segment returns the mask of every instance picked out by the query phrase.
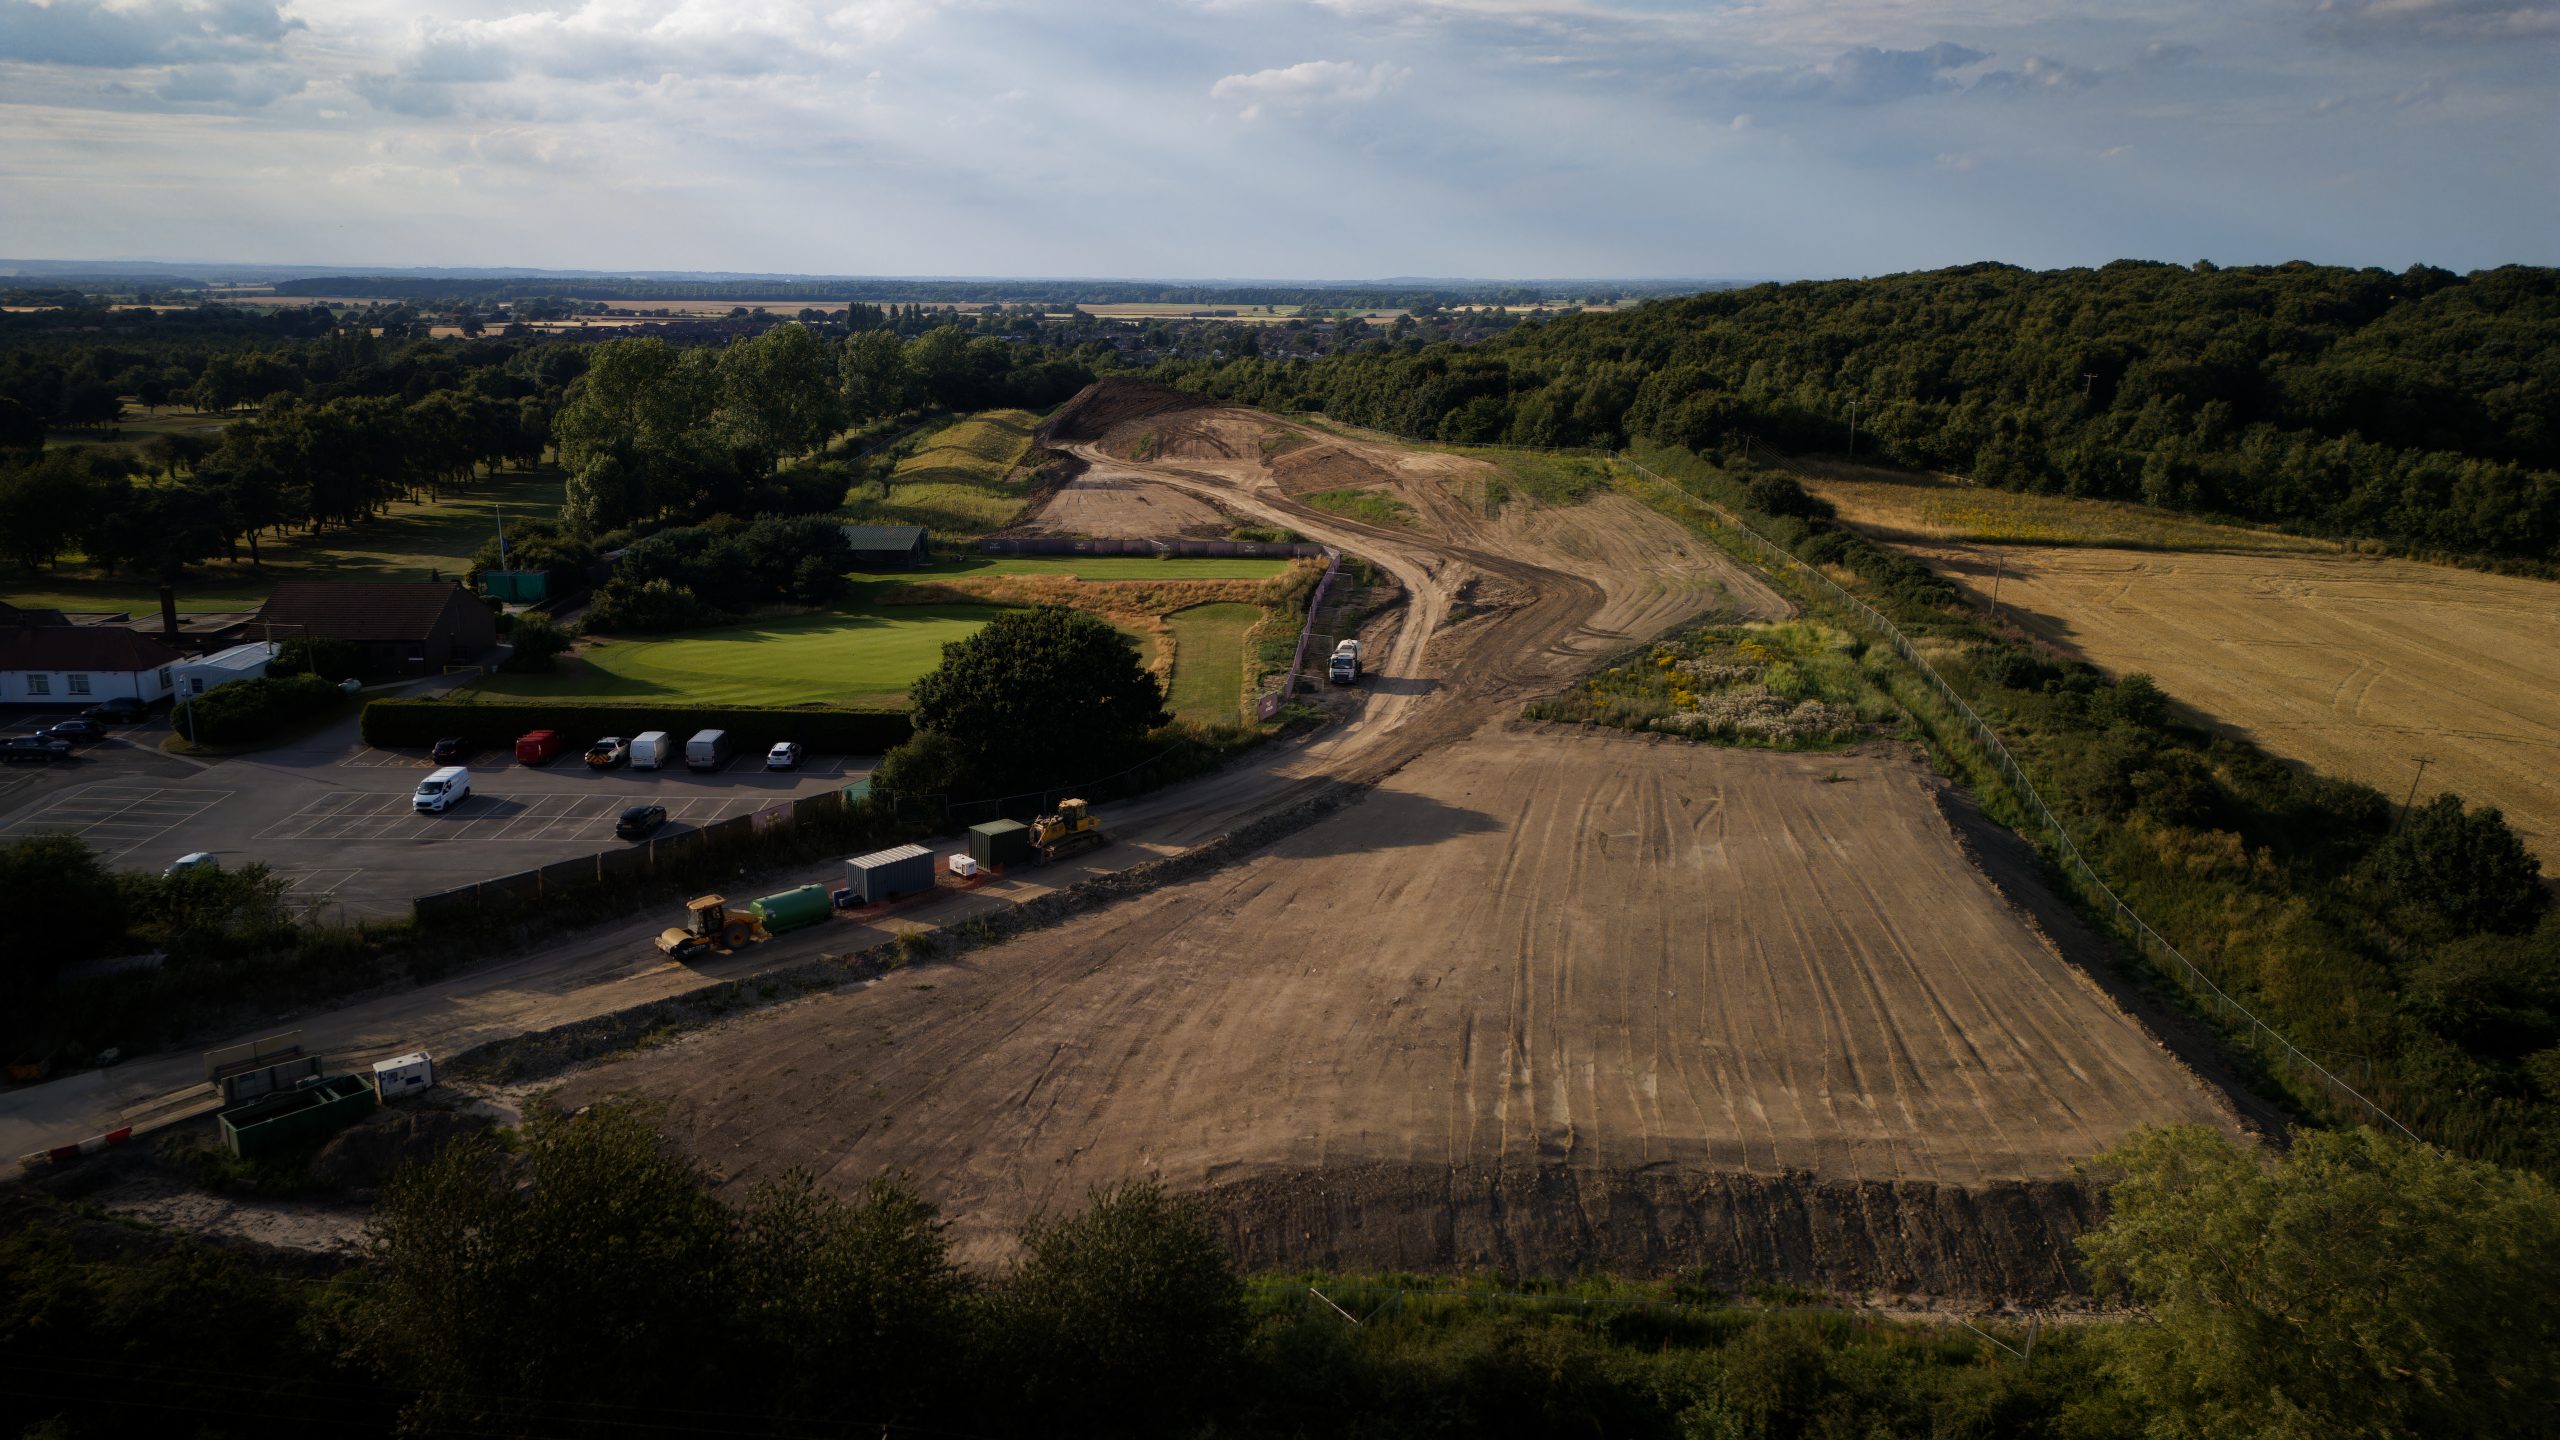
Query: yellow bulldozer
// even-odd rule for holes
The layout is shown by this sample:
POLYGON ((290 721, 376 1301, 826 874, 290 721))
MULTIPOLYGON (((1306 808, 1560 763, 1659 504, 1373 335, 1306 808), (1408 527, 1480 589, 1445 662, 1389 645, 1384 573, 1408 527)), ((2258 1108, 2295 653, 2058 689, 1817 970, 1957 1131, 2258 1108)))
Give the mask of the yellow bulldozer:
POLYGON ((1091 815, 1086 801, 1079 799, 1062 800, 1056 813, 1037 816, 1031 824, 1031 842, 1043 863, 1080 851, 1097 847, 1107 842, 1096 818, 1091 815))
POLYGON ((655 942, 660 951, 681 961, 706 952, 725 954, 769 937, 763 918, 749 910, 729 908, 722 895, 710 894, 688 901, 684 926, 664 929, 655 942))

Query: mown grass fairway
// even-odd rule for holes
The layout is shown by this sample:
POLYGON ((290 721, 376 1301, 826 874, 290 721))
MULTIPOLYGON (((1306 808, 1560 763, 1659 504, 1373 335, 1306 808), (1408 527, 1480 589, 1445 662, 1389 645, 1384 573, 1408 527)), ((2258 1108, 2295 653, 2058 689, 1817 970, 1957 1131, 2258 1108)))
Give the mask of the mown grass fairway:
POLYGON ((1174 668, 1168 703, 1178 719, 1203 722, 1233 719, 1242 706, 1246 633, 1263 617, 1259 606, 1225 602, 1191 607, 1168 615, 1165 620, 1174 640, 1174 668))
POLYGON ((651 698, 711 704, 780 705, 814 702, 859 706, 902 701, 912 680, 939 665, 943 644, 972 635, 1000 611, 990 606, 904 606, 876 613, 793 616, 666 637, 592 642, 578 657, 564 657, 557 672, 545 675, 501 674, 457 694, 457 698, 519 699, 528 697, 651 698))
MULTIPOLYGON (((495 536, 500 509, 511 519, 556 517, 563 499, 564 481, 557 473, 510 472, 491 480, 477 480, 440 500, 392 503, 380 517, 361 525, 260 541, 261 568, 249 565, 245 544, 237 561, 211 561, 192 567, 176 594, 180 611, 254 610, 278 580, 411 581, 462 577, 475 550, 495 536)), ((48 572, 29 578, 15 571, 0 598, 14 605, 81 611, 157 611, 157 587, 142 578, 59 578, 48 572)), ((63 568, 76 576, 81 568, 68 557, 63 568)))

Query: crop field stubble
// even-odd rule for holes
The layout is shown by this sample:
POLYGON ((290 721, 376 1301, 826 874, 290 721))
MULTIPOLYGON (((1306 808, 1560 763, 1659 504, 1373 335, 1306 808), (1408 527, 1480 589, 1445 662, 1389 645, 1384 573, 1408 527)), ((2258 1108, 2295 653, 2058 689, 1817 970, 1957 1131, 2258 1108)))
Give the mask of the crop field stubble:
POLYGON ((2470 802, 2496 804, 2550 872, 2560 872, 2560 585, 2401 560, 2342 554, 2180 554, 2092 548, 1934 544, 1907 547, 1987 603, 1996 581, 2001 611, 2032 632, 2113 672, 2150 672, 2172 698, 2280 756, 2373 785, 2397 802, 2420 780, 2418 758, 2428 757, 2417 799, 2450 789, 2470 802))
POLYGON ((663 1100, 677 1139, 738 1180, 806 1164, 842 1188, 902 1165, 945 1207, 969 1256, 998 1261, 1023 1214, 1076 1201, 1087 1183, 1145 1174, 1210 1194, 1238 1252, 1255 1263, 1645 1270, 1727 1261, 1828 1283, 2061 1293, 2068 1236, 2087 1216, 2066 1167, 2142 1122, 2233 1123, 2226 1107, 2051 945, 1970 865, 1927 774, 1896 752, 1779 756, 1520 727, 1519 706, 1705 611, 1733 620, 1784 616, 1787 606, 1703 539, 1610 489, 1568 507, 1525 500, 1483 513, 1485 461, 1324 434, 1266 457, 1272 418, 1135 386, 1101 386, 1046 432, 1100 475, 1164 485, 1352 549, 1395 578, 1406 603, 1370 625, 1373 680, 1348 696, 1350 723, 1104 815, 1162 845, 1223 834, 1249 796, 1296 796, 1343 806, 1245 861, 941 966, 778 1009, 569 1079, 572 1101, 629 1089, 663 1100), (1413 524, 1388 531, 1308 508, 1292 496, 1370 484, 1410 506, 1413 524), (741 1080, 748 1071, 794 1076, 783 1088, 741 1080))

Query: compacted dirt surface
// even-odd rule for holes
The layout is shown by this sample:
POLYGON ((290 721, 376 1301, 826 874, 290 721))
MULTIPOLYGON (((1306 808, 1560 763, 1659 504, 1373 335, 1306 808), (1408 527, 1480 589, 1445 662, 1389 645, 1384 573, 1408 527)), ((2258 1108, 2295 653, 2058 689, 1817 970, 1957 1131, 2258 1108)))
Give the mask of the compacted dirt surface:
POLYGON ((1406 602, 1370 627, 1372 674, 1344 723, 1212 778, 1106 812, 1106 822, 1178 848, 1295 799, 1332 792, 1355 800, 1238 864, 967 955, 742 1018, 568 1077, 568 1104, 632 1091, 662 1102, 670 1131, 735 1184, 801 1165, 846 1188, 903 1169, 946 1209, 965 1257, 1000 1264, 1026 1215, 1079 1204, 1089 1186, 1142 1175, 1210 1196, 1239 1254, 1252 1263, 1655 1271, 1694 1265, 1859 1290, 2052 1297, 2070 1289, 2068 1244, 2090 1209, 2069 1168, 2141 1124, 2242 1122, 1971 863, 1937 779, 1896 749, 1795 757, 1519 724, 1519 704, 1698 614, 1777 616, 1783 602, 1684 529, 1618 494, 1564 509, 1516 503, 1484 517, 1480 462, 1325 433, 1143 387, 1112 385, 1069 406, 1043 435, 1100 477, 1154 485, 1342 545, 1393 575, 1406 602), (1372 527, 1304 506, 1294 496, 1364 485, 1405 501, 1412 524, 1372 527))
POLYGON ((1811 1178, 1887 1196, 1865 1204, 1907 1230, 1902 1185, 1939 1207, 1939 1192, 2053 1179, 2142 1123, 2231 1123, 2213 1095, 2036 933, 1967 861, 1932 793, 1939 782, 1898 752, 1798 757, 1505 728, 1419 758, 1364 799, 1242 864, 944 965, 897 972, 864 989, 819 997, 578 1077, 571 1104, 627 1088, 664 1101, 673 1132, 739 1182, 804 1165, 849 1188, 888 1168, 910 1171, 950 1210, 964 1255, 993 1260, 1026 1214, 1077 1204, 1089 1186, 1139 1175, 1227 1195, 1229 1224, 1258 1259, 1294 1263, 1649 1268, 1714 1260, 1700 1212, 1727 1202, 1728 1177, 1811 1178), (1505 1184, 1555 1189, 1552 1206, 1506 1203, 1505 1184))
POLYGON ((2041 634, 2114 671, 2148 671, 2175 698, 2277 754, 2375 786, 2397 801, 2420 779, 2417 757, 2429 757, 2417 798, 2452 789, 2471 803, 2495 803, 2550 870, 2560 871, 2560 585, 2399 560, 2346 555, 2212 554, 2055 547, 1934 544, 1910 548, 1987 599, 1996 575, 2001 607, 2041 634))

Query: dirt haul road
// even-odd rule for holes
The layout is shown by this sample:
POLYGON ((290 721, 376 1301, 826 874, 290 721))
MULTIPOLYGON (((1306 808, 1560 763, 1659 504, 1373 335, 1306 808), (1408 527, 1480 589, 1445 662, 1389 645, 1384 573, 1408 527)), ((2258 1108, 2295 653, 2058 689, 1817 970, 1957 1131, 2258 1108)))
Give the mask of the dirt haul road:
MULTIPOLYGON (((882 929, 832 926, 781 938, 732 959, 684 966, 664 959, 648 943, 670 918, 652 913, 446 980, 208 1041, 205 1048, 300 1029, 306 1045, 346 1063, 426 1047, 442 1056, 528 1030, 556 1027, 806 961, 821 951, 855 951, 919 924, 949 923, 992 903, 1029 900, 1089 875, 1184 850, 1328 790, 1377 779, 1433 744, 1460 737, 1519 698, 1568 679, 1589 659, 1715 608, 1738 614, 1781 614, 1782 604, 1748 574, 1665 519, 1617 500, 1563 514, 1551 540, 1503 538, 1532 530, 1515 520, 1493 540, 1586 572, 1583 579, 1489 553, 1464 561, 1415 534, 1373 531, 1291 503, 1258 499, 1258 463, 1165 474, 1100 456, 1088 474, 1180 497, 1205 494, 1383 560, 1423 602, 1399 608, 1372 628, 1373 654, 1384 653, 1387 678, 1352 698, 1350 719, 1305 741, 1264 747, 1207 779, 1100 812, 1117 844, 1066 864, 1009 878, 973 899, 912 912, 882 929), (1449 625, 1450 598, 1473 577, 1480 615, 1449 625)), ((190 1050, 0 1093, 0 1158, 37 1150, 190 1107, 203 1089, 200 1056, 190 1050)), ((1197 406, 1191 398, 1146 387, 1107 386, 1080 398, 1052 423, 1071 429, 1116 406, 1148 413, 1197 406)), ((1272 424, 1248 411, 1216 410, 1187 417, 1182 454, 1223 433, 1251 436, 1272 424)), ((1445 456, 1412 456, 1415 503, 1438 508, 1445 456)), ((842 877, 840 864, 755 879, 753 894, 842 877)), ((1393 447, 1361 446, 1384 466, 1399 463, 1393 447)))
MULTIPOLYGON (((571 1077, 570 1104, 628 1091, 652 1097, 679 1139, 737 1184, 800 1165, 845 1188, 901 1168, 947 1209, 965 1257, 998 1263, 1026 1215, 1079 1203, 1088 1186, 1143 1175, 1209 1194, 1239 1254, 1260 1264, 1655 1271, 1695 1264, 1847 1288, 2047 1296, 2069 1289, 2068 1239, 2088 1217, 2068 1167, 2144 1123, 2238 1124, 2228 1107, 2048 943, 1965 857, 1940 783, 1898 752, 1792 757, 1520 727, 1516 705, 1695 609, 1713 575, 1737 611, 1776 606, 1666 521, 1613 496, 1567 510, 1520 507, 1490 520, 1466 504, 1472 461, 1320 436, 1266 459, 1270 417, 1135 403, 1115 416, 1065 413, 1057 436, 1100 473, 1146 478, 1353 548, 1393 572, 1410 599, 1391 638, 1360 721, 1258 771, 1258 784, 1373 785, 1364 798, 1242 863, 966 957, 755 1015, 571 1077), (1362 527, 1290 498, 1343 483, 1369 484, 1413 507, 1410 529, 1362 527), (1460 596, 1487 612, 1448 619, 1460 596)), ((1166 818, 1227 780, 1132 807, 1166 818)))

